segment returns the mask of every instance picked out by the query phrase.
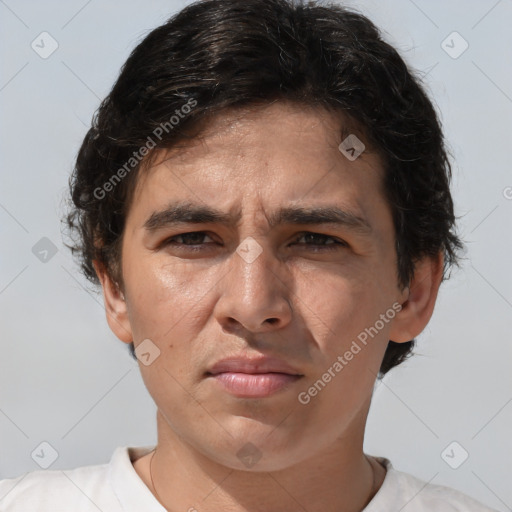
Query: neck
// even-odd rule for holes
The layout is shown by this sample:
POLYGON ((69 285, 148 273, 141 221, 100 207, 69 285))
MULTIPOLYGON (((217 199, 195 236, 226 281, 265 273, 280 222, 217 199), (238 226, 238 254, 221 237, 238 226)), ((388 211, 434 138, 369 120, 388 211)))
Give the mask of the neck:
POLYGON ((157 418, 159 436, 156 450, 134 464, 136 470, 159 501, 169 511, 179 510, 209 512, 224 510, 240 512, 260 512, 272 510, 280 510, 318 512, 361 512, 379 489, 385 476, 385 469, 375 461, 371 462, 364 454, 362 448, 362 438, 344 437, 339 439, 337 444, 309 459, 277 471, 246 471, 234 469, 217 463, 199 452, 176 436, 159 412, 157 418))

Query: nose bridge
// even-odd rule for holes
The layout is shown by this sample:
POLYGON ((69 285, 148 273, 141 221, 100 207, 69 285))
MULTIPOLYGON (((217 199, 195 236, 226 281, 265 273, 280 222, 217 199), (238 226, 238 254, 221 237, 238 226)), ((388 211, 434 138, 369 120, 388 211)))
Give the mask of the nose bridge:
POLYGON ((237 322, 252 331, 264 329, 271 325, 281 327, 290 321, 291 313, 288 288, 285 284, 285 275, 281 276, 284 267, 268 243, 261 242, 250 236, 242 241, 230 257, 230 270, 222 287, 218 307, 219 321, 224 322, 237 322))
POLYGON ((254 295, 254 299, 267 300, 266 295, 270 295, 278 291, 279 286, 274 283, 277 279, 276 274, 276 257, 268 243, 264 243, 250 236, 242 241, 237 248, 232 261, 233 269, 235 280, 239 280, 240 285, 239 287, 242 293, 254 295))

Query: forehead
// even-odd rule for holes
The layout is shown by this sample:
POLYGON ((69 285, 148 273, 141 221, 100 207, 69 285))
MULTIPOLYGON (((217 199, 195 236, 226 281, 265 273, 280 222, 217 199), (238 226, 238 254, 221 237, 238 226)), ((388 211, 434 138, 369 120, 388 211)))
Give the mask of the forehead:
POLYGON ((269 105, 225 111, 208 121, 196 136, 181 142, 167 150, 160 150, 155 154, 150 167, 140 171, 132 205, 136 208, 140 206, 161 203, 168 200, 185 198, 230 209, 235 198, 243 201, 257 196, 259 202, 266 201, 272 204, 279 202, 324 199, 330 202, 336 198, 345 202, 351 197, 352 207, 360 206, 362 198, 370 193, 381 195, 382 170, 380 159, 370 147, 365 137, 346 116, 323 109, 287 103, 277 102, 269 105), (362 155, 354 161, 349 161, 338 149, 340 142, 352 133, 365 142, 366 148, 362 155))
MULTIPOLYGON (((180 142, 174 147, 165 151, 165 158, 183 163, 189 160, 205 157, 213 148, 213 144, 218 148, 228 144, 230 153, 243 153, 250 144, 256 146, 263 141, 267 146, 270 141, 279 141, 280 144, 289 141, 288 151, 295 152, 307 150, 312 155, 325 151, 325 148, 336 149, 340 142, 350 134, 355 134, 362 139, 366 139, 356 122, 340 111, 329 111, 324 108, 298 104, 286 101, 262 105, 234 108, 223 111, 211 118, 201 120, 195 136, 180 142), (306 137, 309 142, 306 147, 294 145, 293 140, 299 141, 306 137)), ((372 152, 367 144, 367 154, 372 152)), ((264 150, 261 144, 258 149, 264 150)))

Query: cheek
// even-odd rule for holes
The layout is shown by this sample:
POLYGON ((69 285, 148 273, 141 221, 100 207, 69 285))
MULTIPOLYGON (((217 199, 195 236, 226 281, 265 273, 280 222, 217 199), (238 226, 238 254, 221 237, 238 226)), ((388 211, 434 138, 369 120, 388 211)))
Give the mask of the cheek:
POLYGON ((301 307, 305 316, 309 318, 313 323, 336 332, 341 326, 347 335, 351 327, 359 325, 371 315, 378 302, 378 297, 375 291, 376 281, 370 268, 359 264, 346 264, 337 269, 327 269, 312 268, 308 270, 302 269, 296 275, 296 301, 301 307))
POLYGON ((387 342, 388 324, 376 334, 367 330, 379 320, 379 315, 387 310, 384 298, 381 294, 373 272, 368 269, 366 273, 350 273, 342 275, 319 276, 307 284, 305 280, 299 296, 306 298, 301 312, 317 346, 316 372, 305 381, 298 399, 301 404, 317 412, 313 415, 320 428, 324 430, 327 423, 332 425, 332 434, 343 429, 352 419, 364 410, 365 399, 371 395, 387 342))
POLYGON ((158 340, 171 339, 175 337, 184 337, 186 329, 198 321, 197 316, 201 309, 201 301, 205 299, 210 286, 208 276, 203 272, 192 272, 189 265, 172 266, 164 261, 158 254, 154 257, 138 258, 136 266, 127 260, 125 266, 125 280, 129 304, 128 311, 135 338, 140 339, 148 338, 158 340))
MULTIPOLYGON (((392 306, 392 297, 389 292, 390 284, 382 281, 386 273, 375 264, 359 268, 348 266, 338 273, 328 272, 322 273, 317 270, 309 272, 301 272, 297 282, 297 303, 300 310, 298 314, 302 316, 316 343, 322 358, 318 367, 329 368, 340 354, 341 355, 352 348, 354 353, 350 363, 351 367, 365 366, 378 367, 388 340, 389 322, 381 325, 380 316, 392 306), (374 327, 377 322, 378 322, 377 334, 374 327), (358 345, 352 345, 355 340, 358 345)), ((388 275, 390 269, 386 269, 388 275)))

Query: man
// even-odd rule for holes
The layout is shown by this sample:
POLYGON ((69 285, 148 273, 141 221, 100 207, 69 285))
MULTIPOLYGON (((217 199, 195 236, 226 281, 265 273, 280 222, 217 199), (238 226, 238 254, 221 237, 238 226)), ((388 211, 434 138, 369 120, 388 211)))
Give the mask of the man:
POLYGON ((491 510, 458 491, 426 483, 394 469, 388 459, 363 453, 364 430, 375 381, 409 356, 414 342, 431 318, 439 286, 462 245, 454 231, 454 213, 449 188, 450 169, 439 123, 430 101, 394 49, 384 42, 369 19, 337 6, 292 4, 284 0, 208 0, 192 4, 146 37, 131 54, 109 96, 104 100, 79 152, 71 184, 74 207, 66 221, 80 239, 71 249, 79 255, 85 276, 102 286, 108 324, 119 339, 133 347, 146 386, 157 406, 158 446, 117 448, 110 464, 59 471, 40 471, 0 482, 1 509, 10 512, 26 510, 181 511, 427 511, 486 511, 491 510))

